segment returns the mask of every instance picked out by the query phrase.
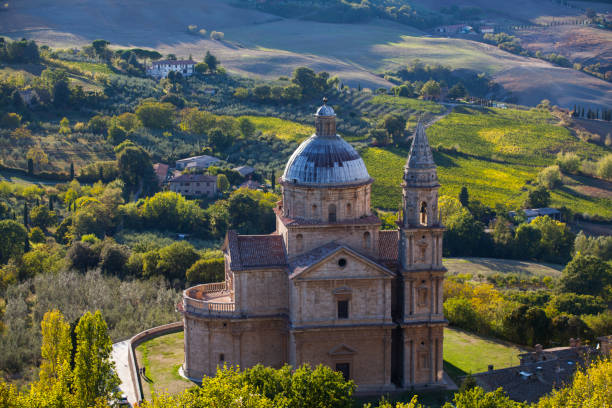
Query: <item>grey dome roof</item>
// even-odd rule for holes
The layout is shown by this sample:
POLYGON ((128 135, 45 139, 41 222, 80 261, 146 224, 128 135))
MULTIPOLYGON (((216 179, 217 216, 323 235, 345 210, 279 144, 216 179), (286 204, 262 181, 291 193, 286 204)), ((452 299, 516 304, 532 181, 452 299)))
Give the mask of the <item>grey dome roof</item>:
POLYGON ((365 164, 362 159, 352 146, 337 135, 330 137, 322 137, 315 134, 303 142, 296 150, 290 158, 287 164, 282 178, 284 182, 302 185, 326 187, 367 183, 372 180, 367 171, 365 164))
POLYGON ((335 113, 332 107, 325 104, 320 107, 319 107, 315 115, 318 116, 335 116, 335 113))

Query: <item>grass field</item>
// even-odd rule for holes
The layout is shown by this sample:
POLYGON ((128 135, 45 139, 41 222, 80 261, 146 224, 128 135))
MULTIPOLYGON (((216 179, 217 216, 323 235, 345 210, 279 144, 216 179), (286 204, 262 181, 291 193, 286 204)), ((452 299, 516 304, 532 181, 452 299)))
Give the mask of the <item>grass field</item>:
POLYGON ((178 374, 178 370, 182 364, 184 359, 184 333, 181 332, 162 336, 146 342, 137 347, 136 351, 139 367, 145 367, 146 373, 146 377, 151 381, 143 381, 142 384, 145 399, 150 400, 152 393, 160 393, 164 392, 173 393, 178 393, 194 385, 192 382, 185 379, 178 374))
POLYGON ((509 273, 521 275, 528 277, 535 276, 540 277, 547 276, 556 277, 560 276, 560 272, 563 267, 561 265, 537 263, 522 261, 487 258, 444 258, 443 263, 447 270, 447 275, 469 274, 476 275, 481 274, 485 276, 500 273, 509 273))
POLYGON ((314 133, 314 127, 290 121, 272 117, 254 116, 241 116, 240 118, 245 117, 251 120, 254 124, 256 128, 264 134, 268 133, 273 134, 278 138, 284 140, 289 140, 302 141, 314 133))
POLYGON ((431 101, 427 101, 418 99, 402 97, 396 97, 389 95, 376 95, 371 99, 370 103, 375 104, 389 105, 390 106, 416 112, 428 112, 438 114, 444 112, 445 108, 444 106, 431 101))
POLYGON ((515 164, 548 165, 554 162, 557 151, 575 152, 583 158, 595 159, 605 154, 606 150, 599 146, 581 141, 572 135, 569 130, 557 124, 559 120, 547 111, 535 110, 526 111, 522 110, 490 108, 483 110, 473 108, 457 107, 453 112, 427 129, 427 133, 432 146, 440 145, 446 148, 457 146, 461 152, 489 159, 493 159, 515 164))
MULTIPOLYGON (((434 159, 438 167, 438 174, 441 185, 440 195, 457 196, 462 186, 466 186, 472 198, 477 199, 489 206, 504 202, 515 205, 522 203, 526 193, 521 190, 527 180, 534 179, 538 169, 526 166, 502 164, 456 154, 434 152, 434 159)), ((368 148, 362 155, 370 174, 375 180, 372 189, 372 203, 374 207, 395 210, 401 204, 401 183, 403 170, 408 154, 408 149, 384 148, 368 148)))
MULTIPOLYGON (((581 141, 570 134, 568 130, 555 124, 554 118, 548 112, 490 109, 485 112, 469 108, 460 108, 458 112, 453 112, 427 129, 430 145, 443 147, 447 151, 434 151, 434 158, 438 167, 442 195, 457 196, 462 186, 467 186, 471 197, 493 207, 500 202, 516 207, 524 202, 527 192, 526 185, 536 180, 538 172, 545 166, 554 163, 557 151, 572 151, 585 158, 596 159, 606 153, 605 148, 581 141), (458 148, 458 152, 449 151, 453 147, 458 148)), ((370 175, 376 180, 373 186, 372 203, 374 207, 396 210, 401 201, 401 182, 403 170, 409 151, 403 148, 367 148, 362 154, 370 175)), ((594 214, 607 218, 612 217, 612 199, 608 196, 609 190, 600 181, 586 177, 572 179, 571 184, 555 189, 551 195, 553 207, 565 206, 576 212, 594 214)))
POLYGON ((518 355, 526 351, 516 346, 508 343, 481 337, 458 329, 446 328, 444 331, 444 368, 451 377, 456 380, 459 376, 487 371, 489 365, 493 365, 495 369, 504 368, 519 365, 519 360, 518 355))

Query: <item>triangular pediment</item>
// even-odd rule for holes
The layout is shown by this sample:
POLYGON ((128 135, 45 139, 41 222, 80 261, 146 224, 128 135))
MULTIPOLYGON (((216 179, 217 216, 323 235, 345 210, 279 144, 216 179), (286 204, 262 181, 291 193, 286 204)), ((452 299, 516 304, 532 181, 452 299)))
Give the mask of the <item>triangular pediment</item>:
POLYGON ((329 279, 390 278, 394 276, 394 273, 385 267, 346 246, 339 244, 332 244, 315 250, 296 259, 292 262, 290 276, 291 279, 329 279))
POLYGON ((331 349, 328 353, 329 355, 333 356, 348 355, 352 355, 357 353, 358 352, 354 349, 344 344, 340 344, 331 349))

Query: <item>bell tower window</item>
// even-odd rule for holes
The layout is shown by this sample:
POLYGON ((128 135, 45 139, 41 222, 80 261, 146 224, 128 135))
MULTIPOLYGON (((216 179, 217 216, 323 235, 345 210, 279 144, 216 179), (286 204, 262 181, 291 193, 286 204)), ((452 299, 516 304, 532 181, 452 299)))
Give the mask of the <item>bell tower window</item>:
POLYGON ((427 208, 427 204, 426 202, 422 202, 420 208, 420 224, 426 226, 428 222, 427 208))
POLYGON ((303 238, 302 234, 297 234, 296 239, 296 249, 299 253, 300 252, 303 250, 303 238))
POLYGON ((336 222, 337 219, 336 214, 336 205, 334 204, 330 204, 328 207, 328 221, 331 222, 336 222))

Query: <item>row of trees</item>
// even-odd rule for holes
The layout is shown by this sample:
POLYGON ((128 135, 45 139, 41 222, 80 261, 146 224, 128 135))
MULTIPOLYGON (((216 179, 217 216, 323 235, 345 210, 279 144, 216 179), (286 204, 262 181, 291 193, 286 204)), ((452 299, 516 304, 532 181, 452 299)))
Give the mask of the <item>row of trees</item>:
POLYGON ((605 287, 612 282, 612 268, 605 262, 592 256, 577 255, 565 268, 558 283, 554 284, 552 280, 546 281, 554 289, 540 289, 524 291, 509 290, 507 281, 491 279, 502 286, 500 290, 490 284, 465 281, 463 277, 449 279, 445 284, 444 303, 445 315, 452 325, 481 334, 495 337, 530 346, 537 344, 548 345, 565 345, 571 337, 592 340, 609 332, 612 328, 612 314, 607 309, 607 302, 610 298, 610 291, 605 287))

